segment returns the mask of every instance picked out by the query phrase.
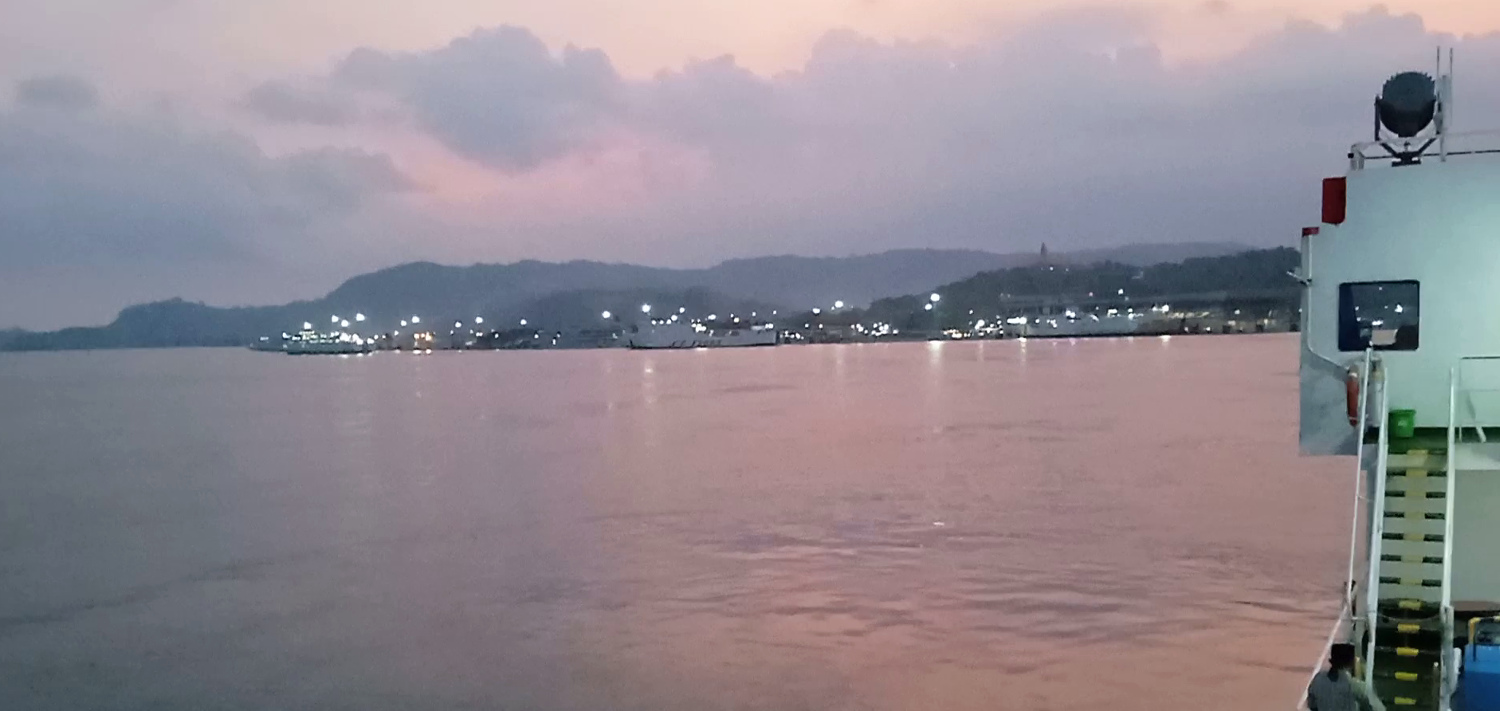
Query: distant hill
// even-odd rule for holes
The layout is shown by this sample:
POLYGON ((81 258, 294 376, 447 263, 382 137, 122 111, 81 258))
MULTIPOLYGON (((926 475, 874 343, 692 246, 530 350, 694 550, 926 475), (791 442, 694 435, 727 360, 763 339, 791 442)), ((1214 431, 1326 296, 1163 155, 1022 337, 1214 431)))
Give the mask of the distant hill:
POLYGON ((942 297, 940 314, 948 326, 968 323, 971 308, 977 316, 987 317, 1012 305, 1044 297, 1081 303, 1122 299, 1126 296, 1138 301, 1161 297, 1222 293, 1261 296, 1295 308, 1300 285, 1287 273, 1299 267, 1299 253, 1290 246, 1232 254, 1165 262, 1144 267, 1114 262, 1052 267, 1034 265, 983 272, 958 281, 908 295, 877 300, 857 318, 903 324, 914 321, 912 316, 921 314, 931 292, 938 292, 942 297))
MULTIPOLYGON (((968 250, 913 249, 846 257, 777 256, 731 260, 706 269, 674 269, 583 261, 553 263, 527 260, 510 264, 440 265, 428 262, 408 263, 351 278, 320 299, 277 306, 218 307, 176 299, 128 307, 111 324, 41 333, 0 333, 0 349, 17 350, 242 345, 262 336, 297 330, 305 320, 322 327, 332 315, 366 314, 368 331, 387 331, 397 327, 400 319, 419 314, 429 325, 482 316, 494 324, 514 324, 524 317, 534 328, 564 330, 597 326, 602 311, 632 318, 641 303, 657 303, 662 310, 686 306, 695 311, 748 312, 775 309, 800 310, 841 300, 853 305, 930 288, 983 272, 1038 263, 1039 254, 1000 254, 968 250)), ((1051 256, 1057 262, 1082 265, 1097 262, 1142 265, 1244 251, 1241 245, 1215 243, 1134 245, 1051 256)))
MULTIPOLYGON (((776 256, 731 260, 706 269, 681 270, 585 261, 554 263, 536 261, 456 267, 423 262, 400 265, 351 278, 318 302, 334 313, 362 311, 368 314, 508 314, 532 298, 573 290, 614 291, 641 289, 673 290, 708 289, 737 298, 794 308, 843 300, 851 304, 867 304, 875 299, 927 288, 984 271, 1035 263, 1037 254, 997 254, 979 251, 915 249, 846 257, 776 256)), ((1080 264, 1107 261, 1139 265, 1245 251, 1246 247, 1230 244, 1194 243, 1179 245, 1148 244, 1060 255, 1061 259, 1080 264)))

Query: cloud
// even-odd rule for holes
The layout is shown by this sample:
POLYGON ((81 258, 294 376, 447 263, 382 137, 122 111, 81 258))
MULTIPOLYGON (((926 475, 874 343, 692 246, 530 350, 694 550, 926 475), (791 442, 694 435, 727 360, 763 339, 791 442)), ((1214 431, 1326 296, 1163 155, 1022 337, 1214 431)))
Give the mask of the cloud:
MULTIPOLYGON (((648 135, 703 154, 712 169, 678 199, 710 213, 673 229, 695 258, 769 251, 843 252, 922 244, 1027 250, 1043 240, 1064 247, 1136 241, 1231 240, 1255 244, 1288 243, 1316 213, 1317 179, 1343 171, 1344 148, 1369 134, 1369 101, 1386 76, 1401 69, 1430 67, 1432 46, 1460 44, 1459 57, 1468 67, 1500 64, 1500 36, 1457 38, 1427 32, 1420 17, 1377 8, 1349 15, 1334 27, 1296 20, 1219 59, 1169 64, 1153 38, 1162 17, 1150 8, 1113 6, 1056 11, 999 37, 964 46, 937 42, 882 42, 844 30, 824 35, 801 70, 767 77, 751 73, 728 57, 692 62, 681 69, 599 90, 597 96, 621 97, 588 114, 595 136, 648 135), (688 236, 714 234, 710 242, 688 236)), ((484 127, 489 110, 473 114, 475 131, 454 150, 483 158, 510 140, 497 124, 484 127)), ((1482 82, 1461 85, 1460 119, 1492 115, 1497 98, 1482 82)), ((509 74, 498 60, 449 65, 443 83, 465 83, 458 75, 509 74)), ((587 154, 600 148, 585 141, 554 141, 546 155, 587 154)), ((1202 22, 1235 22, 1227 8, 1202 22)), ((533 90, 529 95, 544 104, 557 90, 533 90)), ((494 35, 474 35, 471 44, 495 43, 494 35)), ((475 47, 474 57, 502 57, 475 47)), ((503 93, 484 100, 505 103, 503 93)))
MULTIPOLYGON (((1358 125, 1357 113, 1383 75, 1403 67, 1444 37, 1430 34, 1416 15, 1394 15, 1380 7, 1347 16, 1337 28, 1295 21, 1222 59, 1170 67, 1153 38, 1163 16, 1150 7, 1110 5, 1049 12, 1001 36, 967 46, 934 42, 881 42, 850 31, 832 31, 817 42, 802 70, 767 77, 745 70, 730 56, 692 62, 642 81, 621 79, 601 51, 567 47, 555 54, 527 30, 511 27, 483 30, 429 52, 389 53, 365 47, 342 60, 328 85, 395 98, 417 117, 415 125, 458 154, 507 171, 523 173, 566 158, 603 151, 631 136, 669 140, 715 157, 721 176, 780 163, 791 167, 815 159, 826 172, 923 172, 1025 157, 1042 162, 1015 173, 1054 175, 1081 154, 1123 161, 1151 159, 1184 142, 1210 147, 1260 130, 1268 112, 1278 114, 1279 129, 1300 142, 1321 131, 1358 125)), ((1235 22, 1228 3, 1209 3, 1214 11, 1202 22, 1235 22)), ((1496 53, 1493 38, 1468 39, 1482 58, 1496 53)), ((1084 170, 1119 171, 1130 164, 1094 160, 1084 170)))
POLYGON ((167 116, 106 110, 60 115, 27 104, 0 114, 0 256, 0 280, 40 268, 143 269, 158 272, 186 269, 217 269, 228 264, 261 264, 270 267, 299 253, 317 249, 310 237, 356 213, 376 198, 386 198, 412 187, 387 156, 359 150, 323 149, 276 157, 266 155, 252 140, 235 133, 191 131, 167 116))
MULTIPOLYGON (((1175 60, 1160 44, 1165 25, 1180 33, 1187 22, 1204 37, 1242 26, 1241 4, 1209 2, 1177 12, 1131 5, 1062 9, 973 42, 881 41, 845 29, 825 33, 796 71, 757 74, 727 55, 694 60, 650 76, 625 78, 601 50, 548 46, 525 28, 484 29, 426 51, 352 50, 322 76, 290 75, 261 84, 237 102, 261 120, 250 128, 301 146, 362 146, 269 157, 247 135, 191 131, 154 117, 97 110, 57 114, 54 102, 20 101, 0 124, 0 263, 37 265, 92 252, 100 263, 294 261, 341 250, 378 263, 419 257, 450 261, 590 258, 685 265, 770 253, 843 254, 922 246, 1031 251, 1044 241, 1057 250, 1134 242, 1221 240, 1263 245, 1288 243, 1317 215, 1318 179, 1344 171, 1346 147, 1370 134, 1370 100, 1391 72, 1430 67, 1436 44, 1459 47, 1458 128, 1477 129, 1500 108, 1500 93, 1465 67, 1500 66, 1500 36, 1453 37, 1429 31, 1419 16, 1372 8, 1328 24, 1292 20, 1212 59, 1175 60), (398 163, 425 186, 447 180, 451 192, 414 195, 398 163)), ((261 301, 281 300, 284 293, 266 289, 261 301)))
POLYGON ((0 111, 0 323, 42 327, 102 322, 125 304, 182 295, 224 303, 273 302, 316 294, 350 272, 386 265, 395 253, 387 241, 393 229, 406 236, 423 233, 423 222, 410 216, 402 198, 414 186, 386 154, 359 149, 321 148, 273 157, 244 134, 189 127, 171 114, 121 111, 103 107, 87 112, 57 112, 55 102, 31 103, 0 111))
POLYGON ((323 126, 339 126, 349 124, 357 118, 358 112, 350 99, 343 99, 333 92, 322 89, 304 89, 286 81, 268 81, 250 90, 241 101, 241 107, 266 120, 287 123, 304 123, 323 126))
MULTIPOLYGON (((304 90, 397 106, 409 130, 436 141, 457 157, 495 171, 494 201, 463 220, 512 236, 473 255, 601 258, 692 263, 771 252, 836 254, 913 246, 1030 250, 1043 241, 1063 249, 1141 241, 1220 240, 1267 245, 1291 242, 1300 226, 1316 217, 1317 179, 1343 170, 1343 149, 1369 132, 1369 100, 1390 72, 1429 65, 1432 45, 1459 43, 1464 61, 1478 67, 1500 60, 1500 37, 1456 38, 1428 32, 1420 17, 1372 7, 1332 26, 1293 20, 1216 59, 1170 62, 1156 40, 1168 23, 1197 22, 1206 33, 1242 20, 1229 3, 1211 3, 1175 14, 1140 4, 1062 8, 972 44, 877 40, 849 30, 830 31, 816 42, 802 68, 773 75, 755 74, 728 55, 692 61, 645 78, 622 78, 603 51, 566 46, 555 51, 522 27, 481 30, 429 51, 354 50, 304 90)), ((1465 115, 1482 116, 1497 102, 1479 86, 1463 86, 1465 115)))
POLYGON ((503 170, 527 170, 596 142, 600 130, 618 105, 621 82, 604 52, 566 47, 556 56, 528 29, 504 26, 491 30, 480 30, 434 51, 422 53, 388 53, 366 48, 351 53, 333 73, 337 81, 348 87, 384 92, 405 102, 419 126, 453 150, 503 170))
POLYGON ((99 102, 97 89, 90 83, 80 78, 68 76, 42 76, 23 80, 16 86, 16 99, 19 104, 35 107, 45 107, 68 110, 85 110, 94 108, 99 102))

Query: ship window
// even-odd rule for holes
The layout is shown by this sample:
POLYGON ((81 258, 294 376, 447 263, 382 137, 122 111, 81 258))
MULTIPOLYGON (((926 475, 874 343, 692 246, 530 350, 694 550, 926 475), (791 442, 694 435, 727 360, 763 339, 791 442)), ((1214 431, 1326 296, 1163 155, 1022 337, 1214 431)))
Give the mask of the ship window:
POLYGON ((1343 283, 1339 289, 1339 323, 1338 342, 1340 351, 1360 351, 1372 346, 1376 350, 1394 350, 1409 351, 1418 349, 1420 304, 1419 282, 1413 280, 1398 281, 1343 283))

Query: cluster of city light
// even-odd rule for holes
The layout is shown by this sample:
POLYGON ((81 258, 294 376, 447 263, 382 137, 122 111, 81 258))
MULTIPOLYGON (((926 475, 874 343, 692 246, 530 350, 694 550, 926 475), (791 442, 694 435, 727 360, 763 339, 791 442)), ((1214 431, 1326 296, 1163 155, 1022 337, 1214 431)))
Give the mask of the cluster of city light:
MULTIPOLYGON (((1059 313, 982 317, 970 308, 966 325, 939 323, 964 312, 956 305, 944 302, 943 294, 932 292, 918 302, 933 316, 915 321, 924 330, 936 331, 948 338, 991 338, 1014 334, 1024 338, 1028 324, 1062 329, 1064 320, 1071 322, 1136 319, 1156 316, 1187 319, 1209 317, 1209 311, 1173 313, 1171 304, 1130 307, 1127 300, 1117 307, 1068 308, 1059 313)), ((282 341, 307 343, 347 343, 364 350, 382 350, 404 334, 405 343, 419 350, 434 345, 431 331, 423 332, 419 315, 399 320, 401 329, 374 335, 358 331, 371 319, 360 311, 351 315, 329 314, 330 329, 325 333, 316 332, 312 322, 302 322, 302 331, 294 335, 283 332, 282 341)), ((806 340, 812 333, 877 338, 901 332, 888 322, 852 323, 840 316, 858 313, 858 309, 842 299, 832 299, 829 306, 814 306, 801 334, 789 331, 781 337, 786 340, 806 340)), ((755 310, 746 319, 732 313, 723 318, 715 313, 689 318, 685 305, 669 311, 645 302, 639 306, 641 314, 653 325, 671 327, 681 324, 696 332, 713 331, 716 324, 722 332, 728 326, 755 331, 776 330, 774 324, 762 323, 755 310)), ((468 337, 499 338, 502 333, 493 326, 480 330, 487 322, 483 316, 453 321, 452 348, 475 345, 468 337)), ((619 322, 616 312, 606 309, 598 312, 602 320, 619 322)), ((1385 314, 1405 312, 1404 304, 1385 305, 1385 314)), ((1228 326, 1232 327, 1242 311, 1235 308, 1228 326)), ((1377 328, 1392 320, 1388 317, 1371 321, 1377 328)), ((561 331, 550 339, 556 346, 561 340, 561 331)), ((525 317, 517 320, 524 327, 531 324, 525 317)), ((1123 297, 1126 290, 1119 288, 1115 295, 1123 297)), ((1204 325, 1204 331, 1212 332, 1214 328, 1204 325)), ((533 333, 533 339, 540 339, 540 333, 533 333)))

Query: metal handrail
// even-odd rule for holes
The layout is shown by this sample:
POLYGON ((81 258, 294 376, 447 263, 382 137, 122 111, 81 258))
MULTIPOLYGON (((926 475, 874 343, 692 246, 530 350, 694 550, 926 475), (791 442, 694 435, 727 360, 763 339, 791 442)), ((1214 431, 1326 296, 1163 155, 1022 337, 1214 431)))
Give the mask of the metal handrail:
MULTIPOLYGON (((1467 387, 1462 385, 1464 363, 1472 361, 1500 361, 1500 355, 1461 356, 1457 365, 1450 370, 1450 425, 1456 416, 1456 397, 1462 393, 1469 420, 1475 430, 1478 440, 1482 443, 1487 443, 1487 436, 1482 425, 1479 421, 1473 398, 1473 393, 1500 392, 1500 388, 1489 388, 1467 387)), ((1457 430, 1457 434, 1460 438, 1463 425, 1456 424, 1452 427, 1457 430)))
POLYGON ((1429 140, 1440 143, 1438 158, 1444 162, 1449 156, 1493 154, 1500 151, 1500 130, 1480 130, 1465 132, 1446 132, 1436 135, 1400 140, 1393 139, 1361 141, 1351 145, 1348 154, 1350 170, 1363 170, 1367 161, 1378 161, 1392 158, 1387 154, 1369 150, 1383 147, 1388 144, 1403 143, 1410 141, 1414 143, 1429 140), (1454 150, 1450 147, 1450 142, 1455 141, 1462 143, 1467 139, 1490 139, 1486 142, 1478 143, 1487 147, 1465 150, 1454 150))
MULTIPOLYGON (((1448 711, 1451 707, 1451 698, 1456 686, 1456 666, 1453 658, 1455 617, 1453 612, 1451 587, 1453 546, 1457 448, 1458 440, 1457 401, 1462 360, 1450 370, 1450 391, 1447 430, 1447 446, 1445 496, 1444 554, 1442 570, 1441 607, 1443 634, 1440 660, 1441 666, 1440 711, 1448 711)), ((1468 399, 1470 414, 1480 432, 1481 440, 1484 436, 1473 410, 1472 399, 1468 399)))
POLYGON ((1367 347, 1364 357, 1359 396, 1359 414, 1357 426, 1355 481, 1353 510, 1351 518, 1351 535, 1348 568, 1345 584, 1345 603, 1351 624, 1357 609, 1356 590, 1356 567, 1358 547, 1358 526, 1362 505, 1366 502, 1364 496, 1364 463, 1365 454, 1364 437, 1368 429, 1368 409, 1370 385, 1372 380, 1373 348, 1367 347))
MULTIPOLYGON (((1370 562, 1369 566, 1366 593, 1366 627, 1365 673, 1366 679, 1373 689, 1375 683, 1374 664, 1378 618, 1379 596, 1379 567, 1383 538, 1384 518, 1372 506, 1369 517, 1370 540, 1367 557, 1370 562)), ((1389 447, 1389 406, 1388 389, 1382 381, 1380 391, 1380 410, 1377 463, 1374 475, 1376 484, 1372 501, 1377 505, 1385 500, 1389 447)))

